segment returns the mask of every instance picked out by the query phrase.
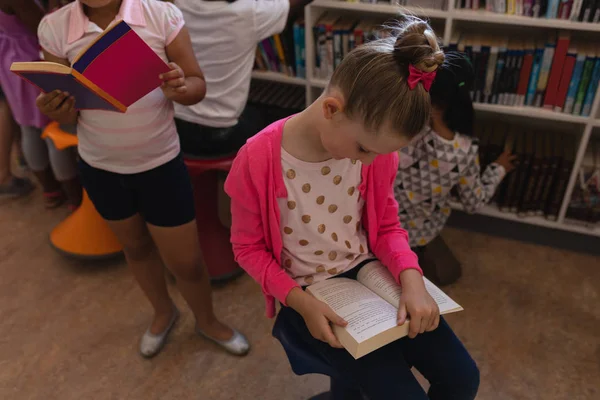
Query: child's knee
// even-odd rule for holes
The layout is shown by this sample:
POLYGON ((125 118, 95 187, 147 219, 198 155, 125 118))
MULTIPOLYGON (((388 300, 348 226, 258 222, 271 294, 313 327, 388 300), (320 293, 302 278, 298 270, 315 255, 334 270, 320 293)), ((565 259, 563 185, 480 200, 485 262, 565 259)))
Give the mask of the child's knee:
POLYGON ((136 262, 147 260, 149 257, 153 257, 156 251, 155 245, 150 235, 141 235, 141 236, 132 240, 128 240, 128 243, 123 243, 123 250, 128 260, 136 262))
POLYGON ((468 365, 464 367, 460 374, 462 378, 456 379, 456 384, 461 386, 456 390, 463 394, 462 399, 469 400, 475 399, 480 383, 480 372, 476 362, 472 360, 468 365))

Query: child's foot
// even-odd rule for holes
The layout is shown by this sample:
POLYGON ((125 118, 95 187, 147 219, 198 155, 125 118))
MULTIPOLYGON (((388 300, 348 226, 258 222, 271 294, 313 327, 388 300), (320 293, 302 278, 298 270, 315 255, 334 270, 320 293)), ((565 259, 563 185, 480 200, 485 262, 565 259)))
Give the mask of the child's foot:
POLYGON ((44 199, 44 201, 46 209, 54 209, 59 207, 64 203, 66 199, 62 191, 55 191, 53 192, 45 192, 43 193, 44 199))
POLYGON ((34 185, 32 183, 29 179, 23 178, 11 177, 7 182, 0 184, 0 197, 11 198, 16 198, 24 196, 30 193, 34 189, 34 185))
POLYGON ((169 334, 174 326, 180 315, 178 309, 173 305, 173 311, 171 314, 156 316, 152 324, 144 334, 141 339, 140 346, 140 352, 143 357, 150 358, 155 356, 161 351, 165 344, 169 334))
POLYGON ((230 353, 235 355, 242 356, 248 354, 250 349, 250 345, 247 338, 238 331, 227 326, 216 320, 214 323, 201 329, 197 324, 196 327, 196 332, 201 336, 212 341, 220 346, 230 353))

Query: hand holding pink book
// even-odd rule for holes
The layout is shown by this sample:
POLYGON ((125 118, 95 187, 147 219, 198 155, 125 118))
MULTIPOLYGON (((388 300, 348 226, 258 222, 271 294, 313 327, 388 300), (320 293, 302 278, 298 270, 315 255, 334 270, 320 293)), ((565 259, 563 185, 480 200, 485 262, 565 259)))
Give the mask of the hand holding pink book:
POLYGON ((50 62, 17 62, 12 64, 11 71, 46 93, 56 90, 70 93, 75 99, 75 108, 81 110, 93 109, 115 111, 125 113, 128 107, 161 85, 159 75, 167 72, 171 69, 135 32, 126 22, 120 21, 109 28, 88 47, 77 56, 72 67, 50 62))

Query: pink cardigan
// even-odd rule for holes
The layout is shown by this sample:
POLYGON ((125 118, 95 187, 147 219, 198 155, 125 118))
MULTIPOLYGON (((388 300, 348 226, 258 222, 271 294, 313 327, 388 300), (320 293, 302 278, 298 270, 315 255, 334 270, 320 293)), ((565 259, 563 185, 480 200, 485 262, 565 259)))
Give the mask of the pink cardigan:
MULTIPOLYGON (((232 225, 231 240, 236 260, 242 268, 260 284, 265 295, 267 317, 275 317, 275 298, 285 305, 288 293, 298 285, 281 266, 282 243, 279 210, 277 198, 287 198, 281 163, 281 146, 283 127, 287 118, 272 124, 250 139, 237 155, 225 185, 225 190, 231 198, 232 225)), ((363 225, 367 233, 369 246, 373 254, 388 268, 399 283, 399 275, 403 270, 411 268, 421 271, 417 257, 409 247, 407 232, 401 228, 398 217, 398 205, 393 194, 393 185, 398 165, 398 155, 394 153, 377 157, 371 165, 362 167, 362 182, 358 188, 365 201, 363 213, 363 225)))

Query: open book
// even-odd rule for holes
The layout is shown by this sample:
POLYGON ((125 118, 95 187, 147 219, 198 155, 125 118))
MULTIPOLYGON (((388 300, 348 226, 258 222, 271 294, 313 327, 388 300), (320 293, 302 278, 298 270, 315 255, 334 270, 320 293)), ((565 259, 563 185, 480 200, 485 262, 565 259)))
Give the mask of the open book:
POLYGON ((120 21, 110 27, 75 58, 72 68, 61 64, 50 62, 14 62, 10 70, 46 93, 56 90, 67 92, 75 98, 75 109, 90 109, 126 112, 128 107, 161 85, 160 74, 168 72, 170 68, 135 32, 126 22, 120 21))
MULTIPOLYGON (((388 270, 379 261, 373 261, 365 266, 359 271, 357 280, 345 278, 334 278, 311 285, 306 289, 318 299, 329 305, 336 313, 347 321, 348 325, 344 328, 334 325, 333 329, 336 336, 349 353, 356 359, 407 335, 409 331, 409 321, 399 327, 397 323, 397 310, 402 290, 388 270)), ((463 310, 464 309, 424 277, 426 289, 437 303, 440 309, 440 314, 446 314, 463 310)))

